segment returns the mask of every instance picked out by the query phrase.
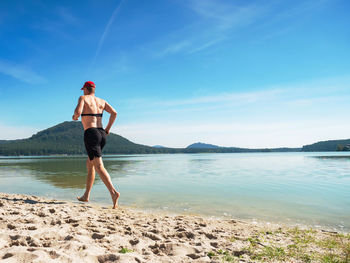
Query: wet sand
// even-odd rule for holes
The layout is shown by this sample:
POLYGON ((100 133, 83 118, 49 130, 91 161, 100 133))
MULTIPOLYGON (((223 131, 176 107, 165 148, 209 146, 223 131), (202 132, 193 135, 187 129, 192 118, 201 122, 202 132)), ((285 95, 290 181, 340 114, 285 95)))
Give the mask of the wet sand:
POLYGON ((246 222, 239 220, 227 220, 213 219, 192 215, 174 215, 162 213, 149 213, 125 207, 114 209, 86 203, 50 200, 35 196, 17 195, 0 193, 0 262, 186 262, 321 262, 322 258, 331 256, 335 259, 345 259, 348 252, 350 262, 350 234, 320 230, 293 228, 280 224, 272 224, 264 222, 246 222))

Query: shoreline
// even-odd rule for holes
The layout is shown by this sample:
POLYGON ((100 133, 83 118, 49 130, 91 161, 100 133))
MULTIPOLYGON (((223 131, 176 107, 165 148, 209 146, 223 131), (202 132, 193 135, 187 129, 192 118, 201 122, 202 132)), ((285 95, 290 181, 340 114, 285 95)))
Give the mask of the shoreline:
POLYGON ((54 200, 35 196, 0 193, 0 226, 2 230, 0 237, 0 258, 5 262, 173 262, 316 262, 326 258, 343 260, 348 256, 350 261, 350 234, 318 229, 292 227, 282 224, 259 222, 254 223, 235 219, 215 219, 197 215, 188 215, 163 212, 159 213, 142 211, 123 206, 115 210, 96 204, 54 200))
MULTIPOLYGON (((204 219, 213 220, 233 220, 245 222, 249 224, 266 225, 280 225, 285 227, 292 228, 297 227, 303 229, 317 229, 323 231, 331 232, 335 232, 345 234, 350 233, 350 229, 345 227, 337 227, 333 225, 327 225, 319 223, 311 223, 301 219, 299 221, 290 219, 288 218, 283 220, 273 219, 274 218, 244 217, 234 216, 230 214, 225 215, 223 214, 213 214, 209 213, 205 214, 200 212, 193 211, 177 210, 164 209, 157 207, 142 208, 136 205, 120 205, 119 201, 119 206, 127 210, 139 213, 150 214, 155 214, 165 216, 179 216, 177 215, 187 216, 200 217, 204 219)), ((70 198, 50 197, 51 196, 34 195, 37 197, 45 199, 59 200, 74 204, 81 204, 81 202, 74 200, 75 196, 73 194, 70 198)), ((107 209, 111 207, 111 200, 101 201, 90 200, 87 204, 97 207, 101 207, 107 209)), ((29 194, 18 194, 20 195, 29 196, 33 196, 33 195, 29 194)), ((14 194, 12 193, 2 193, 5 194, 14 194)))

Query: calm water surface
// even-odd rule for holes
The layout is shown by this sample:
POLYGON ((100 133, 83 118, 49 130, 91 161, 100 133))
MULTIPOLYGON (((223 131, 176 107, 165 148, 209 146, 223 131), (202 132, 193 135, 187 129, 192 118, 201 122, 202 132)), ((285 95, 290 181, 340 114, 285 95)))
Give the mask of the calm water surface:
MULTIPOLYGON (((120 204, 150 210, 164 210, 176 213, 190 213, 210 216, 265 220, 274 222, 297 223, 346 231, 350 231, 350 155, 345 153, 244 153, 240 154, 195 154, 104 156, 105 165, 111 176, 113 183, 122 194, 120 204)), ((73 200, 84 192, 86 175, 85 158, 80 157, 14 158, 2 157, 0 161, 0 192, 30 194, 51 198, 73 200)), ((110 205, 110 196, 102 181, 97 177, 92 192, 91 201, 110 205)))

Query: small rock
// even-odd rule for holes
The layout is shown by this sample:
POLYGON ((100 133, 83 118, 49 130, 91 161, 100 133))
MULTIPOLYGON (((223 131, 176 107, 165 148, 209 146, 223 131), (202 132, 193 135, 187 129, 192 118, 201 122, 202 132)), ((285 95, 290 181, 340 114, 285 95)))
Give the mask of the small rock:
POLYGON ((105 255, 98 256, 98 258, 97 258, 99 263, 112 262, 114 262, 120 259, 120 257, 114 254, 109 254, 105 255))
POLYGON ((71 218, 68 219, 64 221, 67 223, 76 223, 79 221, 71 218))
POLYGON ((20 213, 18 211, 14 211, 9 213, 12 215, 18 215, 20 213))
POLYGON ((50 213, 55 213, 55 209, 52 208, 50 209, 49 210, 50 213))
POLYGON ((114 230, 115 232, 116 228, 112 226, 107 226, 107 229, 112 230, 114 230))
POLYGON ((161 240, 161 239, 158 235, 151 233, 147 232, 142 234, 144 235, 143 236, 147 237, 153 240, 161 240))
MULTIPOLYGON (((11 248, 13 246, 19 246, 20 244, 18 240, 16 240, 11 243, 10 244, 11 248)), ((25 244, 24 243, 24 245, 25 245, 25 244)))
POLYGON ((205 233, 205 236, 209 239, 217 239, 217 237, 210 233, 205 233))
POLYGON ((34 240, 30 240, 32 241, 28 242, 28 245, 32 247, 38 247, 39 246, 34 240))
POLYGON ((55 251, 50 251, 49 254, 52 259, 55 259, 59 257, 60 255, 55 251))
POLYGON ((188 254, 185 256, 187 256, 193 259, 197 259, 200 258, 200 255, 194 254, 188 254))
POLYGON ((69 235, 65 237, 64 240, 68 241, 74 238, 73 237, 73 236, 69 235))
POLYGON ((249 253, 247 251, 243 250, 239 251, 233 251, 233 255, 237 257, 239 257, 244 254, 249 253))
POLYGON ((156 229, 152 229, 152 230, 149 231, 153 233, 155 234, 158 234, 159 232, 160 231, 156 229))
POLYGON ((129 243, 133 246, 139 243, 139 240, 137 239, 131 239, 133 240, 129 240, 129 243))
POLYGON ((7 253, 1 258, 4 259, 9 258, 13 256, 13 254, 11 253, 7 253))
POLYGON ((11 235, 9 236, 11 240, 18 240, 20 237, 20 235, 16 235, 12 236, 11 235))
POLYGON ((51 242, 45 242, 44 244, 43 242, 43 247, 51 247, 51 242))
POLYGON ((210 242, 210 245, 216 248, 218 247, 218 242, 210 242))
POLYGON ((92 236, 93 239, 101 239, 105 237, 105 235, 96 233, 95 232, 92 236))
POLYGON ((196 236, 191 232, 185 232, 186 237, 190 239, 192 239, 196 236))
POLYGON ((30 226, 26 229, 31 230, 36 230, 38 229, 34 226, 30 226))
POLYGON ((7 227, 11 230, 16 229, 16 227, 15 226, 11 224, 7 224, 7 227))
POLYGON ((37 215, 40 217, 46 217, 46 214, 42 212, 39 212, 37 215))

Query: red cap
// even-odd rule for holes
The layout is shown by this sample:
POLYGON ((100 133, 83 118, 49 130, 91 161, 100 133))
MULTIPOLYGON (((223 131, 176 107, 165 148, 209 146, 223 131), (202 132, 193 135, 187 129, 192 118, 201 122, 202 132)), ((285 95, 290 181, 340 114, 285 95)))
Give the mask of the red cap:
POLYGON ((91 87, 95 88, 95 86, 94 82, 90 81, 86 81, 84 84, 84 86, 80 89, 82 90, 87 87, 91 87))

